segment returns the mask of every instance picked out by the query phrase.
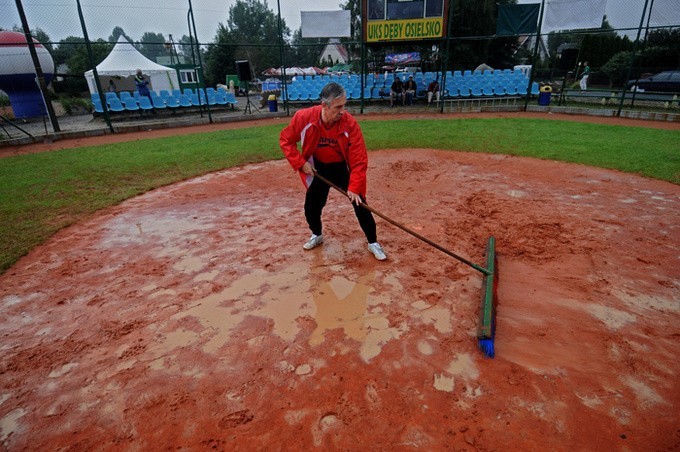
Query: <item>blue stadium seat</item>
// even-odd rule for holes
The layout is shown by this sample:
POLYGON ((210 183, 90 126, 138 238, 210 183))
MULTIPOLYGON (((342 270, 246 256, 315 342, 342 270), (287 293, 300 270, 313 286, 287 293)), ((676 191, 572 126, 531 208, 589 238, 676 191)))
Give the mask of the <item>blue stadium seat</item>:
POLYGON ((153 106, 150 99, 146 96, 141 96, 137 101, 141 109, 146 111, 153 110, 153 106))
POLYGON ((227 92, 225 94, 225 98, 227 103, 233 106, 237 104, 238 102, 234 94, 235 93, 227 92))
POLYGON ((191 100, 190 95, 186 94, 181 94, 179 97, 179 105, 182 107, 192 107, 192 103, 191 100))
POLYGON ((125 110, 130 111, 139 111, 140 109, 138 104, 136 100, 131 96, 127 97, 123 97, 122 102, 125 108, 125 110))
POLYGON ((356 86, 352 89, 351 94, 351 98, 357 100, 361 98, 361 90, 360 86, 356 86))
POLYGON ((165 99, 165 103, 167 107, 174 110, 180 107, 179 99, 176 97, 171 95, 166 98, 165 99))
POLYGON ((225 97, 226 91, 219 89, 215 91, 214 98, 216 104, 219 105, 227 105, 226 96, 225 97))
POLYGON ((531 95, 538 95, 540 92, 539 85, 537 82, 533 82, 532 85, 531 91, 531 95))
POLYGON ((152 95, 152 99, 151 99, 154 109, 165 109, 166 105, 164 99, 157 95, 152 95))
POLYGON ((110 111, 116 112, 120 112, 125 111, 125 108, 118 97, 116 96, 110 97, 112 96, 106 96, 108 97, 107 101, 109 108, 110 111))
POLYGON ((98 97, 94 97, 94 94, 93 97, 91 99, 93 106, 94 111, 98 113, 104 113, 103 107, 102 106, 101 101, 98 97))
POLYGON ((464 85, 460 86, 459 85, 458 89, 460 97, 466 98, 471 97, 471 91, 469 87, 470 86, 464 85))

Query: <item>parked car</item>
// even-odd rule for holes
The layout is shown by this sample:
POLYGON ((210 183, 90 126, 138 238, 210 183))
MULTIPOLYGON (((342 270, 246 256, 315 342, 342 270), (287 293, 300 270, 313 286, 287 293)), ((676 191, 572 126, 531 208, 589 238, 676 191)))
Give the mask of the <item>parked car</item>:
POLYGON ((628 80, 627 89, 634 90, 641 92, 647 91, 656 92, 663 92, 680 93, 680 71, 664 71, 647 78, 642 78, 639 80, 628 80))

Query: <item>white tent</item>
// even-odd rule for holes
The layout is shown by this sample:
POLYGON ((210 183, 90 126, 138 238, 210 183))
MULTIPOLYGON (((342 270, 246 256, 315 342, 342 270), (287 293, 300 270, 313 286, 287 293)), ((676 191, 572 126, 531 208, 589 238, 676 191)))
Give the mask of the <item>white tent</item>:
MULTIPOLYGON (((137 69, 141 69, 145 76, 149 77, 150 83, 149 88, 156 91, 178 89, 180 88, 176 70, 156 63, 143 56, 135 47, 122 36, 120 36, 116 44, 110 53, 97 67, 98 76, 119 77, 134 77, 137 69)), ((87 81, 90 93, 96 93, 97 90, 92 69, 84 74, 87 81)), ((103 84, 102 89, 106 90, 107 85, 103 84)))

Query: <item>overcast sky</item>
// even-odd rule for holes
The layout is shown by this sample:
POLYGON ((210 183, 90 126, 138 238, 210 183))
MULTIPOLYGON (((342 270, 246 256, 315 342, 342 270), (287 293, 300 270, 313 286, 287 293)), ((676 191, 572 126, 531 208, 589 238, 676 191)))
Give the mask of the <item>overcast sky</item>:
MULTIPOLYGON (((162 33, 166 38, 171 33, 175 40, 188 33, 187 22, 188 0, 165 0, 161 1, 141 0, 81 0, 89 36, 93 39, 102 38, 107 39, 115 26, 121 26, 129 37, 138 41, 144 32, 162 33)), ((70 35, 82 36, 75 0, 22 0, 30 28, 42 28, 53 41, 58 41, 70 35)), ((198 37, 201 42, 213 41, 219 22, 226 25, 229 7, 234 4, 236 0, 192 0, 198 37)), ((637 28, 640 22, 644 0, 608 0, 606 13, 610 23, 616 28, 637 28)), ((282 17, 292 32, 300 27, 300 10, 313 11, 337 10, 341 0, 280 0, 282 17)), ((0 27, 9 28, 21 24, 14 0, 0 0, 0 27)), ((670 2, 677 13, 673 19, 675 24, 680 24, 680 0, 654 0, 658 3, 670 2)), ((277 13, 277 1, 270 0, 268 4, 270 9, 277 13)), ((519 0, 519 3, 535 3, 541 0, 519 0)))
MULTIPOLYGON (((164 0, 160 1, 140 0, 80 0, 90 39, 102 38, 107 39, 115 26, 121 26, 129 37, 138 41, 144 32, 162 33, 166 37, 171 33, 176 41, 183 35, 188 35, 187 16, 189 0, 164 0)), ((53 41, 58 41, 70 35, 82 36, 75 0, 21 0, 30 28, 42 28, 53 41)), ((235 4, 237 0, 192 0, 198 37, 201 42, 210 41, 214 38, 219 23, 226 24, 229 14, 229 7, 235 4)), ((300 11, 338 10, 341 0, 280 0, 282 17, 292 32, 300 27, 300 11)), ((0 28, 10 29, 15 25, 21 24, 15 0, 0 0, 0 28)), ((277 13, 277 1, 271 0, 267 2, 269 9, 277 13)))

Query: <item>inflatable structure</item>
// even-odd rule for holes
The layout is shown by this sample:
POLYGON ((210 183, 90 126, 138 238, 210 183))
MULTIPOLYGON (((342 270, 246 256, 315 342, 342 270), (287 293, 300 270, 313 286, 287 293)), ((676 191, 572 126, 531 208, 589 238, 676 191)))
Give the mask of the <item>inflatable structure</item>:
MULTIPOLYGON (((46 108, 39 86, 35 69, 24 33, 8 31, 0 31, 0 85, 0 89, 8 95, 16 118, 29 118, 47 115, 46 108)), ((51 82, 54 74, 54 62, 47 49, 34 39, 35 47, 47 85, 51 82)))

